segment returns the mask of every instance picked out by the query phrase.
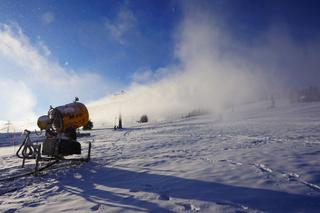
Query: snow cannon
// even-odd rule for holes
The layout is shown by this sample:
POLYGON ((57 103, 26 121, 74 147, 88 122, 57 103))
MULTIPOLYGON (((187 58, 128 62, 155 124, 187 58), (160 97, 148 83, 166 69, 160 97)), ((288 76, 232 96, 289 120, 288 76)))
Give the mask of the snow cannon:
POLYGON ((81 147, 80 143, 76 141, 77 136, 76 129, 81 127, 87 124, 89 120, 89 114, 87 109, 85 105, 79 102, 77 98, 74 102, 61 106, 56 107, 54 108, 51 106, 48 112, 48 115, 40 116, 37 123, 40 129, 46 131, 46 139, 43 146, 42 154, 48 155, 52 155, 63 156, 75 154, 81 154, 81 147))
MULTIPOLYGON (((64 156, 77 154, 81 154, 81 144, 77 140, 77 129, 86 125, 89 120, 89 114, 85 105, 79 102, 77 97, 74 102, 61 106, 55 107, 54 109, 51 105, 47 115, 40 116, 38 119, 37 124, 41 131, 45 131, 45 138, 42 142, 42 145, 34 145, 31 141, 29 136, 32 132, 25 130, 26 135, 27 135, 17 153, 18 158, 23 158, 23 166, 25 159, 36 159, 36 162, 43 160, 67 160, 64 156)), ((68 160, 70 160, 90 161, 91 143, 89 142, 88 154, 86 158, 74 158, 68 160)))
POLYGON ((71 129, 76 129, 86 125, 88 123, 89 119, 89 114, 87 109, 85 105, 79 102, 74 102, 69 104, 68 104, 61 106, 60 106, 53 108, 51 107, 48 113, 48 115, 46 115, 39 117, 37 124, 40 129, 43 130, 49 129, 51 128, 58 133, 61 133, 66 132, 71 129))

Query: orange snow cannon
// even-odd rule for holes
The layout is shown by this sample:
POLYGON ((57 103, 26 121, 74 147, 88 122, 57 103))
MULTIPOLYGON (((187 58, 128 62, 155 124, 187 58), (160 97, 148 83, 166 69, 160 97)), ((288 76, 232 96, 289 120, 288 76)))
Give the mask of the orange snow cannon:
POLYGON ((87 124, 89 120, 89 114, 87 109, 85 105, 79 102, 74 102, 65 105, 56 107, 54 108, 50 108, 48 115, 46 115, 39 117, 37 124, 40 129, 44 130, 50 128, 52 128, 59 133, 65 132, 71 129, 76 129, 83 126, 87 124))
POLYGON ((40 169, 39 164, 40 161, 53 161, 53 163, 60 161, 78 161, 87 162, 90 160, 91 146, 91 142, 88 142, 88 152, 87 157, 74 158, 65 158, 65 156, 74 155, 81 155, 81 145, 77 140, 77 129, 86 125, 89 120, 89 114, 85 105, 79 102, 79 100, 76 96, 75 102, 53 108, 51 105, 47 115, 40 116, 38 119, 37 124, 41 131, 45 130, 45 138, 40 140, 43 144, 36 144, 32 142, 30 135, 32 131, 25 130, 26 136, 16 154, 18 157, 23 159, 22 167, 25 163, 25 160, 30 159, 36 159, 36 164, 34 172, 37 176, 38 172, 54 164, 50 163, 40 169))

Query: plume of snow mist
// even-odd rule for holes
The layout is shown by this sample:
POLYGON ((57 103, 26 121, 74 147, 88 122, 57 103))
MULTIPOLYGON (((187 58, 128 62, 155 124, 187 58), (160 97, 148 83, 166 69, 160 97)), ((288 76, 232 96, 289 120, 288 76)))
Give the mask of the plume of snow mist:
POLYGON ((148 82, 134 82, 125 93, 106 97, 100 100, 93 102, 88 105, 93 121, 99 123, 112 123, 120 111, 125 122, 131 122, 137 120, 141 115, 146 114, 153 120, 159 120, 174 116, 178 117, 193 110, 201 109, 216 112, 224 109, 236 103, 250 101, 262 94, 265 89, 260 72, 257 72, 258 67, 248 63, 235 55, 228 53, 227 49, 233 48, 232 44, 227 36, 213 23, 211 19, 201 16, 194 16, 185 19, 177 31, 175 54, 179 61, 179 65, 173 65, 153 71, 147 70, 145 72, 135 73, 135 79, 142 79, 148 82))

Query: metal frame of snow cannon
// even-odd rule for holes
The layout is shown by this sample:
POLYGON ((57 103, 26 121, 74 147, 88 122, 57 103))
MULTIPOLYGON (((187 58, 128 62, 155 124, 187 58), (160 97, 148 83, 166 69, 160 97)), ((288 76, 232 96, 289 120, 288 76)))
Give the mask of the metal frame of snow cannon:
POLYGON ((40 142, 44 142, 39 140, 33 142, 30 138, 31 131, 27 130, 24 130, 24 134, 26 134, 26 135, 21 145, 17 151, 16 156, 24 160, 22 162, 22 167, 26 166, 25 165, 25 161, 29 159, 30 160, 35 160, 36 166, 35 164, 34 173, 36 175, 38 175, 39 171, 40 171, 60 161, 71 161, 88 162, 90 161, 91 151, 91 142, 89 142, 88 153, 86 158, 75 158, 67 159, 63 157, 65 156, 59 155, 61 156, 55 155, 49 156, 49 155, 45 157, 45 156, 41 154, 41 148, 42 148, 41 144, 37 144, 40 142), (47 165, 41 168, 39 166, 39 162, 41 161, 45 161, 49 162, 47 165))

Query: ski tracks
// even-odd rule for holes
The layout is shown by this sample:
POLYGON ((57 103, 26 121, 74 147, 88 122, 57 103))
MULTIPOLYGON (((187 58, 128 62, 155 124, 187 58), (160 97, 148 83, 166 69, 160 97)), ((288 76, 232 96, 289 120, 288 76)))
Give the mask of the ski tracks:
POLYGON ((291 172, 286 172, 273 170, 265 165, 263 164, 253 164, 253 165, 264 173, 265 173, 279 177, 285 178, 289 181, 295 181, 299 183, 303 184, 308 187, 315 191, 320 192, 320 186, 306 181, 301 178, 301 176, 295 173, 291 172))
POLYGON ((272 176, 277 179, 280 180, 294 181, 298 183, 302 184, 317 192, 320 192, 320 186, 316 184, 303 180, 301 176, 298 174, 293 172, 289 172, 279 171, 271 168, 264 164, 260 163, 247 164, 240 162, 232 160, 226 159, 214 160, 209 158, 201 157, 199 159, 209 163, 213 165, 219 163, 228 163, 229 165, 240 166, 252 167, 257 169, 263 173, 264 174, 268 175, 268 177, 272 176))

